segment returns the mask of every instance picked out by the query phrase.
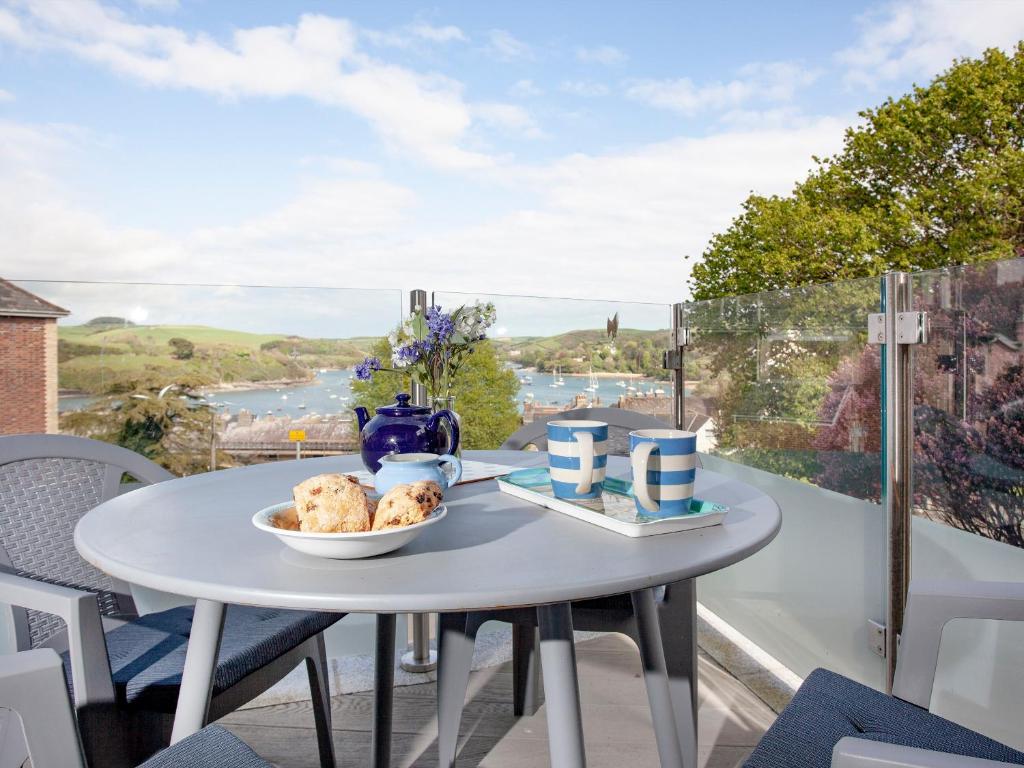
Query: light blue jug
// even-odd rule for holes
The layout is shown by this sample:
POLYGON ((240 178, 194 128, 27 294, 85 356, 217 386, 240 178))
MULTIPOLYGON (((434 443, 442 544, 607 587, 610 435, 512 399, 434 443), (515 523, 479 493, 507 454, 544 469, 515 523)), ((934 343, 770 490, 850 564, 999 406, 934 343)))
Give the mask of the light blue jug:
POLYGON ((375 475, 375 488, 378 493, 384 494, 396 485, 421 481, 434 481, 443 489, 455 484, 462 478, 462 462, 456 457, 450 454, 440 455, 429 453, 406 453, 382 456, 380 460, 381 468, 375 475), (454 468, 451 474, 441 468, 448 463, 454 468))

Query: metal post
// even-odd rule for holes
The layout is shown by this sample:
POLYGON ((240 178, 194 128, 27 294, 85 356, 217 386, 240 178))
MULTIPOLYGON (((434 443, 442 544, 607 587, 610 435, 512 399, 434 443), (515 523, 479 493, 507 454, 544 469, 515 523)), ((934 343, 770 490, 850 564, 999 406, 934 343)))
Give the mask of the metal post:
POLYGON ((887 610, 885 650, 887 691, 891 692, 897 660, 898 640, 902 627, 910 575, 912 495, 913 423, 912 345, 899 342, 897 314, 911 311, 911 283, 908 273, 897 272, 884 275, 882 283, 882 294, 885 331, 882 366, 883 390, 882 398, 884 455, 882 467, 882 498, 888 529, 888 559, 887 610))
POLYGON ((672 330, 672 350, 678 353, 678 365, 673 372, 674 386, 673 405, 674 425, 676 429, 683 429, 685 421, 685 347, 679 345, 680 331, 685 327, 684 310, 684 304, 678 303, 672 306, 671 326, 672 330))
MULTIPOLYGON (((430 649, 430 614, 410 614, 408 618, 412 629, 412 649, 403 655, 401 665, 404 670, 411 672, 427 672, 436 669, 436 652, 430 649)), ((411 290, 409 312, 427 308, 427 292, 423 290, 411 290)), ((417 405, 428 405, 426 388, 414 380, 411 384, 411 402, 417 405)))
POLYGON ((216 447, 217 443, 216 422, 217 414, 216 410, 211 408, 211 427, 210 450, 210 471, 216 471, 217 467, 217 462, 216 447))

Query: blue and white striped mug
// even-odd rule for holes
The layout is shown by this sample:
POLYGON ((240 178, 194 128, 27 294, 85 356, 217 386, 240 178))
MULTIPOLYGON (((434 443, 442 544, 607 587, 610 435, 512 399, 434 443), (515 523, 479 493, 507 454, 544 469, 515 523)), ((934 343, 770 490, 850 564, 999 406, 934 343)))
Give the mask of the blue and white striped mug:
POLYGON ((630 432, 630 453, 634 495, 637 510, 642 516, 662 518, 689 514, 694 484, 696 461, 696 433, 671 429, 645 429, 630 432))
POLYGON ((552 489, 556 497, 566 499, 591 499, 599 497, 602 493, 607 461, 608 424, 598 421, 554 420, 547 423, 548 451, 552 489))

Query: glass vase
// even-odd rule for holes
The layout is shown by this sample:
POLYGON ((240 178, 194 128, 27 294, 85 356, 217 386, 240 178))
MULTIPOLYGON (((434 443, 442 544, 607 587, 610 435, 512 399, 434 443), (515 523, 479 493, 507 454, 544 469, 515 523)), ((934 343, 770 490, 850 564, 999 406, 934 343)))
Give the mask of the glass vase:
MULTIPOLYGON (((455 395, 447 395, 445 396, 435 396, 432 400, 432 411, 435 413, 442 410, 449 410, 453 415, 458 425, 461 437, 459 446, 453 454, 460 458, 462 455, 462 446, 461 444, 465 437, 464 428, 461 417, 455 409, 455 395)), ((442 421, 442 428, 447 436, 449 447, 452 443, 452 435, 449 427, 446 422, 442 421)))

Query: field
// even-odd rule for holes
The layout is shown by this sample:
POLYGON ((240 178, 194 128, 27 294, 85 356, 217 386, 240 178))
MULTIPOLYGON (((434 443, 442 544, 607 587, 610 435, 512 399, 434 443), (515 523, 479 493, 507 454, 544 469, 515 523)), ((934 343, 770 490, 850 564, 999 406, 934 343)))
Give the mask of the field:
POLYGON ((172 325, 140 326, 109 318, 75 326, 60 326, 58 347, 59 377, 61 390, 100 394, 123 391, 144 383, 187 382, 194 386, 264 382, 285 380, 299 381, 311 378, 314 369, 350 367, 365 355, 373 339, 312 339, 276 334, 257 334, 205 326, 172 325))

